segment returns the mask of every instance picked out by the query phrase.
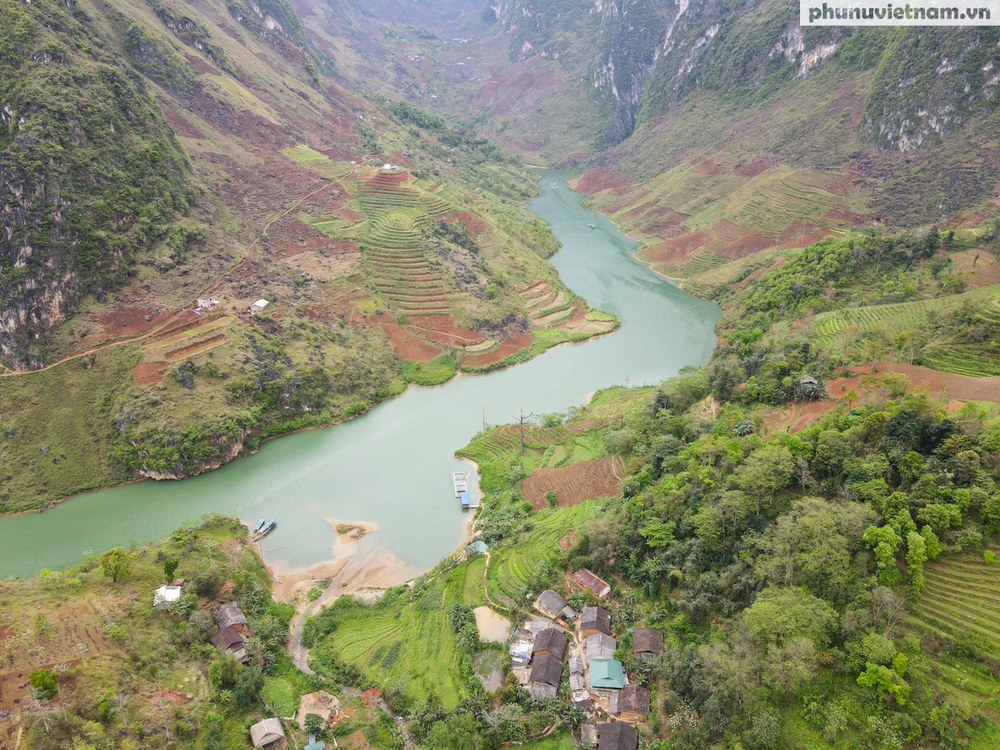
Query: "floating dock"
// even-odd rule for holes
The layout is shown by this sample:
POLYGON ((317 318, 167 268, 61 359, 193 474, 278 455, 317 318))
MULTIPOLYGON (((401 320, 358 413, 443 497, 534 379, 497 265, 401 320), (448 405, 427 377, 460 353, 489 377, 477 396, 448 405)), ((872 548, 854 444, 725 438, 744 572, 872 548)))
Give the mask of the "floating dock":
POLYGON ((453 480, 455 492, 455 497, 460 498, 462 493, 468 493, 468 472, 453 472, 453 480))

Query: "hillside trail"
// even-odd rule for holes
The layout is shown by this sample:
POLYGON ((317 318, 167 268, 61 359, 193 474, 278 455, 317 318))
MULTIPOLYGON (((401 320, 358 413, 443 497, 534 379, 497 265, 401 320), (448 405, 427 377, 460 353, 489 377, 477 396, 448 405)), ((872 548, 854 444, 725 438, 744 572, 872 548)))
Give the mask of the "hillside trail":
MULTIPOLYGON (((47 371, 67 362, 75 360, 100 351, 127 344, 131 344, 151 338, 176 321, 179 316, 185 312, 186 308, 175 313, 156 326, 145 333, 134 337, 92 347, 61 359, 41 368, 30 370, 12 370, 1 363, 2 371, 0 377, 10 377, 34 374, 47 371)), ((230 274, 244 258, 247 252, 253 249, 267 233, 272 225, 297 209, 306 200, 331 187, 339 181, 355 173, 361 164, 359 162, 344 174, 330 179, 318 188, 309 192, 298 200, 288 209, 268 222, 252 243, 243 248, 234 262, 217 276, 202 294, 207 295, 221 284, 226 275, 230 274)))

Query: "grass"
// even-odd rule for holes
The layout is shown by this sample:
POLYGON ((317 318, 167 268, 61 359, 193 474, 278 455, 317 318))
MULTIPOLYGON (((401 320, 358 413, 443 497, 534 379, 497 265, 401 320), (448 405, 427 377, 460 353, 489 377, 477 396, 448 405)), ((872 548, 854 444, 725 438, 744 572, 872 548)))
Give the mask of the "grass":
POLYGON ((87 489, 119 483, 130 478, 113 460, 113 416, 117 401, 131 387, 131 372, 139 357, 138 346, 125 344, 61 364, 46 371, 4 378, 0 382, 0 412, 3 416, 3 430, 0 434, 0 449, 3 453, 5 470, 0 475, 0 512, 11 512, 44 506, 55 499, 87 489))
POLYGON ((280 717, 287 717, 294 716, 298 708, 301 695, 289 681, 281 677, 267 677, 260 696, 276 715, 280 717))
POLYGON ((401 376, 407 381, 418 385, 429 386, 441 384, 451 379, 457 373, 457 365, 453 359, 446 354, 442 354, 427 362, 403 361, 401 376))

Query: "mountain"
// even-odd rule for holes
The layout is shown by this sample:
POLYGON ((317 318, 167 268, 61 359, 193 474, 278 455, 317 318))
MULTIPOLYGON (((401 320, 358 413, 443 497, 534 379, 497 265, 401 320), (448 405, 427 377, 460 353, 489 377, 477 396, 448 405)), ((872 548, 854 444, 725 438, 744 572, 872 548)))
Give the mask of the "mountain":
POLYGON ((517 206, 536 193, 534 178, 511 153, 466 127, 456 127, 411 105, 356 93, 337 72, 345 64, 320 49, 292 7, 284 1, 187 4, 169 0, 4 3, 0 47, 0 204, 0 352, 5 369, 0 386, 3 446, 12 468, 0 478, 0 510, 42 506, 62 495, 139 476, 180 477, 218 466, 276 433, 353 417, 413 382, 429 384, 447 380, 461 367, 472 372, 520 361, 554 344, 609 331, 616 322, 586 318, 586 304, 562 286, 546 258, 558 247, 547 228, 517 206))

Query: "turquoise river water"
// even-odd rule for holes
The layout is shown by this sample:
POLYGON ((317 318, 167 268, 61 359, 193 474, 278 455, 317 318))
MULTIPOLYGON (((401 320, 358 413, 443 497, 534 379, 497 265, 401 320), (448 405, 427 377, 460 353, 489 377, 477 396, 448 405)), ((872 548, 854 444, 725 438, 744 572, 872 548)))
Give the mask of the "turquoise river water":
POLYGON ((481 429, 483 415, 491 425, 513 421, 520 410, 544 414, 581 404, 598 388, 627 383, 634 385, 659 383, 685 366, 705 363, 712 352, 718 307, 686 294, 633 258, 637 243, 619 232, 608 218, 581 207, 582 196, 567 189, 564 174, 546 173, 539 182, 542 194, 527 207, 548 223, 563 247, 552 259, 564 282, 594 306, 617 314, 624 324, 615 334, 583 343, 558 347, 529 362, 491 374, 461 377, 435 388, 413 388, 355 420, 327 429, 302 432, 265 443, 258 453, 204 475, 179 481, 145 482, 80 495, 43 513, 0 518, 0 577, 33 575, 43 567, 57 569, 79 563, 85 551, 98 552, 133 541, 142 544, 167 536, 184 521, 215 511, 255 522, 260 517, 275 517, 279 525, 265 540, 264 555, 277 574, 330 559, 335 537, 328 519, 375 523, 377 542, 417 570, 427 570, 460 545, 468 518, 453 495, 451 473, 469 467, 453 455, 481 429))

